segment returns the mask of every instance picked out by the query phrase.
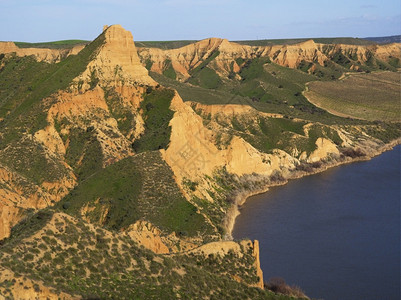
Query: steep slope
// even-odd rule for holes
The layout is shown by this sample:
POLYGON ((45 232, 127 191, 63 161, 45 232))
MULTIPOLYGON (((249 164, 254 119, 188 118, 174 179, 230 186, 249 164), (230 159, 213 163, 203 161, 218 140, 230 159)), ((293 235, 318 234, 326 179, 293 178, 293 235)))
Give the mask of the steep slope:
POLYGON ((152 71, 161 74, 165 74, 176 77, 180 80, 186 81, 197 68, 208 66, 219 74, 225 77, 232 76, 240 71, 241 63, 238 59, 247 60, 265 57, 282 66, 293 68, 304 68, 306 64, 310 64, 309 69, 314 66, 309 72, 314 73, 317 65, 321 67, 331 65, 351 70, 366 69, 366 67, 384 69, 389 69, 400 66, 399 61, 401 54, 400 44, 378 45, 370 45, 364 46, 360 45, 322 44, 316 43, 312 40, 290 45, 256 46, 243 45, 216 38, 210 38, 176 49, 163 50, 156 48, 139 48, 139 54, 143 63, 152 71))
POLYGON ((284 183, 289 179, 324 170, 332 166, 349 162, 355 159, 366 159, 383 151, 389 147, 386 143, 396 138, 395 143, 399 143, 400 129, 397 124, 388 127, 375 124, 357 125, 326 125, 310 122, 306 120, 285 118, 281 115, 261 113, 250 107, 235 105, 203 105, 196 103, 184 102, 177 94, 170 105, 175 114, 171 122, 172 129, 170 145, 163 153, 164 158, 173 171, 178 182, 186 193, 187 198, 202 212, 209 217, 220 233, 229 237, 237 212, 237 206, 242 204, 247 196, 265 191, 270 186, 284 183), (388 140, 384 135, 388 135, 392 137, 388 140))
POLYGON ((132 236, 130 232, 112 232, 84 222, 65 214, 46 210, 28 218, 14 229, 11 238, 4 241, 0 247, 0 295, 25 299, 45 297, 56 299, 56 295, 64 299, 100 298, 105 299, 158 299, 162 298, 175 299, 183 298, 239 297, 265 299, 291 299, 285 296, 277 296, 272 293, 252 286, 260 286, 260 276, 257 272, 258 262, 258 244, 250 241, 217 243, 208 244, 189 252, 173 255, 164 255, 156 254, 142 247, 132 236))
POLYGON ((144 130, 139 106, 147 86, 156 86, 155 82, 147 75, 147 71, 139 62, 131 34, 118 25, 106 27, 102 34, 76 56, 73 55, 55 65, 51 65, 30 61, 30 57, 19 59, 14 56, 2 57, 3 64, 4 85, 8 84, 7 76, 13 76, 15 63, 21 63, 21 81, 30 79, 28 91, 22 89, 17 95, 10 89, 11 95, 4 94, 0 102, 5 112, 1 123, 2 135, 2 146, 0 150, 1 183, 3 224, 1 237, 7 236, 10 228, 23 214, 27 208, 39 209, 58 201, 79 181, 104 166, 133 154, 131 144, 144 130), (33 75, 38 77, 37 81, 23 71, 40 70, 33 75), (49 74, 47 80, 43 80, 43 74, 49 74), (27 68, 28 63, 33 67, 27 68), (68 72, 63 74, 63 69, 68 72))
POLYGON ((63 59, 71 55, 76 55, 86 46, 82 45, 78 45, 73 47, 69 49, 58 49, 36 48, 20 48, 12 42, 0 42, 0 53, 9 55, 14 54, 21 57, 28 56, 34 56, 37 61, 43 61, 49 63, 54 63, 59 62, 63 59))
POLYGON ((334 116, 308 102, 303 93, 307 83, 314 80, 334 80, 349 70, 370 71, 382 68, 395 69, 400 50, 390 45, 385 47, 316 44, 312 41, 282 46, 245 46, 214 38, 172 50, 140 49, 138 54, 131 34, 119 25, 105 26, 101 35, 76 55, 71 55, 55 64, 38 61, 38 56, 0 55, 0 181, 1 239, 11 235, 0 244, 1 294, 18 297, 21 283, 31 296, 130 298, 175 298, 196 297, 286 298, 263 291, 263 275, 260 269, 257 241, 228 242, 238 208, 249 195, 265 191, 272 186, 340 164, 371 157, 400 142, 400 123, 371 122, 334 116), (9 282, 10 277, 24 278, 9 282), (147 68, 153 71, 150 78, 147 68))

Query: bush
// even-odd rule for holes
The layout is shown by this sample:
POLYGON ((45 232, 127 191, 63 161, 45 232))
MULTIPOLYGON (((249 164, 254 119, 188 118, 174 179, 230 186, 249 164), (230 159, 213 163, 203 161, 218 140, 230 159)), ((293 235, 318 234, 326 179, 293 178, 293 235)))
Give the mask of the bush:
POLYGON ((353 149, 355 148, 344 148, 346 149, 341 149, 341 153, 345 156, 347 156, 353 158, 361 157, 366 156, 366 152, 365 154, 360 148, 353 149))
POLYGON ((279 277, 274 277, 269 279, 269 281, 264 283, 265 288, 270 290, 275 293, 278 293, 294 297, 301 298, 307 298, 307 297, 301 289, 297 286, 291 286, 287 284, 286 284, 284 279, 279 277))

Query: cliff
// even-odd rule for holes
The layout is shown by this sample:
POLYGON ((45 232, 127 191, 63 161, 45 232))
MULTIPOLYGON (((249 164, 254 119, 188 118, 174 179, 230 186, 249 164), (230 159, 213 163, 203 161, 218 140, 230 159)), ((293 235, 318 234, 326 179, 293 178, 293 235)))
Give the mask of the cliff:
MULTIPOLYGON (((27 209, 41 209, 57 202, 69 192, 77 184, 77 177, 73 171, 83 163, 78 161, 83 159, 85 151, 76 158, 75 164, 71 161, 72 147, 76 147, 74 143, 77 131, 84 132, 90 129, 93 139, 92 143, 98 143, 101 151, 101 167, 133 154, 131 145, 143 130, 143 123, 139 110, 139 104, 142 99, 146 84, 153 86, 157 84, 149 77, 146 69, 140 63, 131 34, 118 25, 106 27, 100 38, 102 41, 100 47, 96 48, 84 71, 71 82, 67 89, 58 91, 46 99, 42 99, 42 103, 51 103, 46 111, 46 126, 30 135, 26 135, 17 143, 24 144, 29 143, 32 148, 40 147, 42 152, 38 155, 44 159, 55 161, 61 168, 65 168, 64 174, 49 182, 45 181, 38 183, 32 182, 18 172, 19 167, 9 165, 11 161, 16 161, 19 154, 16 148, 10 147, 0 150, 0 157, 7 158, 0 167, 0 176, 2 200, 0 204, 2 215, 0 234, 0 239, 8 236, 10 232, 10 227, 17 223, 27 209), (113 113, 117 106, 132 117, 132 129, 122 134, 119 128, 120 120, 113 113), (113 94, 114 106, 110 106, 110 100, 105 95, 105 90, 113 94)), ((17 55, 31 55, 31 49, 16 49, 12 43, 3 44, 3 52, 8 53, 18 50, 17 55)), ((39 49, 34 49, 38 59, 48 59, 40 56, 44 53, 57 53, 61 55, 59 50, 39 49)), ((25 153, 29 154, 25 146, 25 153)), ((126 117, 121 115, 121 119, 126 117)))
POLYGON ((6 54, 10 54, 14 53, 16 55, 21 57, 26 56, 33 56, 39 61, 43 61, 49 63, 56 63, 69 56, 70 55, 76 55, 86 46, 82 45, 75 46, 70 49, 58 49, 36 48, 20 48, 12 42, 0 42, 0 53, 6 54))
MULTIPOLYGON (((376 46, 323 45, 308 41, 300 44, 261 47, 245 46, 214 37, 177 49, 136 48, 131 34, 119 25, 105 26, 99 37, 76 54, 56 52, 43 57, 40 51, 34 53, 37 60, 62 61, 62 64, 45 64, 21 57, 21 86, 9 85, 10 92, 0 104, 0 223, 0 239, 8 237, 0 247, 0 277, 8 279, 21 273, 33 282, 24 281, 28 297, 51 296, 56 292, 49 286, 58 286, 66 298, 79 294, 83 297, 117 297, 122 294, 142 298, 151 296, 186 297, 194 291, 206 298, 212 295, 232 296, 237 289, 247 290, 247 298, 271 297, 263 288, 263 276, 259 260, 259 246, 257 241, 230 242, 232 228, 240 206, 249 195, 266 191, 269 187, 340 164, 367 158, 380 152, 400 135, 398 123, 372 122, 336 117, 308 102, 302 95, 306 82, 321 78, 312 72, 327 71, 325 79, 350 69, 365 68, 369 64, 389 67, 387 61, 400 56, 396 45, 376 46), (26 73, 24 62, 45 77, 29 81, 36 74, 26 73), (144 65, 153 72, 170 75, 169 81, 162 76, 149 75, 144 65), (136 288, 124 290, 130 284, 136 288), (70 283, 64 278, 74 278, 70 283)), ((5 55, 0 61, 3 74, 20 75, 12 73, 15 56, 5 55)), ((0 284, 0 291, 20 298, 20 281, 15 281, 10 292, 5 281, 0 284)), ((12 43, 2 44, 3 52, 24 56, 30 51, 19 52, 12 43)), ((7 76, 0 78, 2 84, 10 83, 7 76)))
MULTIPOLYGON (((177 78, 182 81, 186 80, 191 76, 191 72, 207 60, 213 57, 213 61, 209 65, 220 75, 226 77, 233 72, 237 74, 241 68, 241 64, 237 59, 248 60, 258 58, 268 58, 279 65, 291 68, 298 68, 307 63, 318 65, 324 67, 329 61, 352 70, 357 70, 363 65, 372 63, 372 58, 387 62, 394 58, 401 58, 400 44, 378 45, 369 46, 345 45, 338 44, 334 45, 320 44, 311 40, 297 44, 287 45, 263 46, 253 46, 241 45, 224 39, 210 38, 176 49, 163 50, 156 48, 139 48, 139 55, 143 63, 149 66, 151 71, 161 74, 171 66, 177 74, 177 78), (344 61, 339 58, 345 57, 344 61)), ((314 71, 314 68, 309 71, 314 71)))
POLYGON ((123 29, 121 25, 113 25, 111 26, 105 26, 102 35, 104 35, 104 43, 98 48, 96 53, 88 65, 86 70, 74 81, 76 82, 83 81, 86 83, 90 82, 91 78, 95 76, 100 80, 100 85, 113 84, 138 85, 136 84, 151 85, 157 85, 148 75, 148 71, 141 65, 133 39, 132 33, 123 29))

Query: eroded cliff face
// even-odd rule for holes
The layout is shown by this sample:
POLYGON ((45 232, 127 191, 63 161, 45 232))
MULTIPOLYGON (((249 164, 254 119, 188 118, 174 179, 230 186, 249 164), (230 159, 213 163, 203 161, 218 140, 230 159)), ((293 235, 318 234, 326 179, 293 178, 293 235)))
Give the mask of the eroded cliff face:
MULTIPOLYGON (((259 126, 260 122, 269 121, 285 120, 282 115, 262 113, 248 106, 236 105, 208 105, 185 102, 176 94, 171 104, 171 109, 175 112, 170 124, 172 129, 169 147, 161 153, 173 171, 177 182, 181 187, 188 200, 196 205, 202 211, 202 204, 198 203, 195 199, 204 199, 212 204, 217 202, 216 197, 225 186, 215 184, 221 179, 221 169, 235 177, 235 189, 222 197, 230 197, 231 206, 219 208, 224 212, 223 224, 226 239, 230 239, 235 219, 239 212, 238 207, 242 205, 247 197, 267 191, 269 186, 285 183, 287 180, 322 171, 330 167, 349 162, 355 159, 367 159, 384 151, 387 147, 382 141, 378 140, 367 134, 369 128, 362 126, 328 126, 317 123, 308 123, 303 120, 293 120, 294 124, 303 124, 303 134, 293 133, 290 137, 294 142, 287 151, 275 148, 266 153, 254 147, 244 136, 244 132, 239 132, 232 128, 231 121, 235 121, 252 131, 252 126, 259 126), (301 141, 306 141, 312 147, 307 152, 296 148, 305 143, 301 141), (317 127, 322 130, 322 136, 314 137, 317 127), (331 135, 325 135, 324 132, 331 132, 331 135)), ((248 136, 252 137, 256 132, 247 132, 248 136)), ((279 143, 287 142, 284 137, 279 143)))
POLYGON ((253 46, 241 45, 224 39, 210 38, 176 49, 164 50, 156 48, 139 48, 139 54, 143 64, 151 65, 151 71, 162 74, 165 69, 171 64, 177 75, 177 79, 184 81, 190 77, 190 73, 204 61, 212 57, 214 58, 209 65, 212 68, 222 77, 226 77, 230 74, 239 72, 241 66, 238 63, 237 59, 240 58, 245 60, 261 57, 265 57, 278 64, 286 67, 297 68, 303 63, 311 63, 323 66, 328 62, 333 60, 339 55, 353 58, 348 67, 352 70, 356 70, 360 68, 359 64, 365 64, 373 57, 386 61, 393 57, 397 58, 401 57, 401 50, 400 44, 376 45, 368 46, 346 45, 339 44, 335 45, 331 45, 315 43, 313 40, 291 45, 259 46, 253 46))
MULTIPOLYGON (((125 30, 119 25, 114 25, 106 28, 103 33, 104 37, 103 43, 98 49, 84 72, 75 78, 67 90, 61 91, 42 101, 52 103, 47 112, 47 126, 30 135, 26 135, 18 144, 24 144, 24 140, 34 147, 39 146, 46 160, 54 162, 64 169, 63 175, 50 182, 33 182, 19 173, 9 168, 0 165, 0 182, 3 186, 0 190, 2 222, 0 232, 0 239, 9 236, 10 228, 19 221, 27 209, 40 209, 53 204, 66 195, 78 183, 74 170, 81 166, 86 155, 85 150, 77 157, 71 157, 71 153, 75 153, 76 140, 86 132, 89 138, 85 143, 91 141, 91 145, 99 145, 101 154, 99 154, 102 168, 123 158, 134 154, 131 144, 144 131, 143 122, 139 106, 147 86, 157 85, 148 75, 147 71, 140 63, 132 37, 131 33, 125 30), (127 116, 132 118, 127 130, 121 130, 121 123, 126 120, 127 116)), ((18 161, 19 152, 14 148, 9 147, 0 151, 0 155, 18 161)), ((8 53, 17 49, 10 43, 6 43, 0 51, 8 53)), ((39 60, 47 60, 40 53, 51 53, 38 49, 37 56, 39 60)), ((26 52, 18 52, 17 55, 30 55, 28 50, 22 49, 26 52)), ((48 61, 55 62, 54 58, 48 61)))
POLYGON ((205 175, 212 175, 215 170, 224 167, 227 171, 240 177, 246 175, 257 174, 263 176, 270 176, 276 171, 284 172, 295 169, 302 159, 313 162, 324 159, 331 155, 340 155, 337 147, 333 142, 327 139, 321 138, 316 141, 317 149, 311 153, 294 157, 280 149, 275 149, 272 154, 267 154, 258 150, 238 135, 232 135, 227 141, 223 148, 216 145, 216 136, 225 130, 219 123, 229 122, 234 118, 245 119, 249 122, 258 122, 258 117, 265 117, 280 118, 280 115, 259 112, 249 106, 233 105, 208 105, 195 104, 194 108, 204 114, 209 115, 212 119, 208 126, 204 126, 202 117, 196 113, 189 102, 183 102, 177 93, 171 104, 171 109, 175 111, 174 116, 170 123, 172 129, 170 145, 164 153, 164 158, 174 172, 179 183, 186 178, 195 181, 200 180, 205 175))
POLYGON ((43 61, 49 63, 56 63, 69 56, 70 55, 75 55, 79 53, 86 45, 79 45, 75 46, 70 49, 58 49, 36 48, 20 48, 12 42, 0 42, 0 53, 9 54, 15 53, 15 55, 20 56, 29 56, 33 55, 37 61, 43 61))
MULTIPOLYGON (((277 161, 267 154, 261 153, 238 136, 233 136, 231 140, 225 149, 219 149, 215 142, 215 136, 217 133, 205 127, 202 120, 201 116, 195 113, 190 104, 182 101, 177 92, 171 104, 171 109, 175 111, 174 116, 170 123, 172 130, 169 148, 164 152, 164 158, 173 170, 179 182, 185 178, 193 180, 197 180, 205 174, 211 175, 215 169, 225 166, 228 172, 241 176, 247 174, 255 173, 265 175, 269 175, 277 168, 288 163, 291 159, 289 156, 277 161), (274 166, 266 162, 274 159, 274 166)), ((255 110, 249 107, 232 105, 222 106, 217 105, 206 108, 215 113, 228 116, 231 119, 234 115, 243 114, 247 114, 253 118, 258 114, 255 110)))
POLYGON ((138 84, 155 86, 156 82, 149 77, 146 68, 141 65, 133 39, 131 32, 127 31, 120 25, 114 25, 103 28, 104 42, 99 48, 95 56, 88 65, 86 70, 74 81, 79 84, 78 90, 84 91, 89 89, 94 77, 100 81, 98 85, 112 85, 117 86, 128 85, 138 85, 138 84))

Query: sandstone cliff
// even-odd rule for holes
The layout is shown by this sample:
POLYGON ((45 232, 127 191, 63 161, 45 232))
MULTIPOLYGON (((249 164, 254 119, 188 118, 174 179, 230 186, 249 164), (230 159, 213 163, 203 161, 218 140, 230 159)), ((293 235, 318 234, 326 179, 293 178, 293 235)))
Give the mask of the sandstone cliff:
POLYGON ((50 63, 56 63, 69 56, 70 55, 75 55, 79 53, 85 46, 83 45, 79 45, 75 46, 70 49, 58 49, 36 48, 20 48, 16 46, 13 42, 0 42, 0 53, 9 54, 15 53, 18 56, 34 56, 38 61, 42 61, 50 63))
POLYGON ((156 48, 139 48, 139 55, 143 63, 151 66, 150 70, 154 72, 162 74, 170 62, 175 71, 178 79, 184 81, 190 77, 190 73, 203 62, 214 55, 213 59, 209 65, 220 75, 226 77, 232 72, 237 73, 240 69, 237 59, 240 58, 244 60, 260 57, 265 57, 278 64, 287 67, 294 68, 298 68, 301 64, 306 62, 323 66, 328 62, 333 60, 337 63, 336 58, 340 55, 349 58, 350 64, 347 68, 354 69, 358 69, 360 63, 365 64, 374 57, 386 62, 393 57, 401 58, 401 49, 399 44, 365 46, 343 45, 339 44, 333 45, 315 43, 313 40, 291 45, 259 46, 253 46, 241 45, 224 39, 210 38, 176 49, 164 50, 156 48))
MULTIPOLYGON (((185 196, 178 209, 189 210, 187 221, 200 215, 208 226, 204 231, 190 237, 179 230, 179 225, 169 232, 163 226, 158 227, 147 219, 149 210, 129 224, 117 228, 123 232, 109 231, 101 228, 113 207, 110 195, 101 200, 91 194, 91 203, 82 204, 78 214, 83 220, 93 224, 80 224, 79 229, 69 231, 67 224, 74 228, 79 222, 68 215, 58 213, 28 241, 27 245, 47 232, 60 239, 57 250, 64 251, 70 246, 63 238, 63 233, 72 235, 71 239, 81 238, 77 231, 83 230, 94 235, 87 247, 92 250, 106 240, 116 253, 120 251, 142 246, 150 260, 142 263, 147 272, 169 256, 188 254, 203 257, 199 262, 218 263, 227 258, 237 260, 241 271, 244 257, 255 267, 245 273, 224 271, 233 280, 263 289, 263 276, 259 259, 259 245, 257 241, 221 241, 222 237, 229 238, 239 207, 249 195, 266 191, 269 186, 285 183, 289 179, 324 170, 328 167, 358 159, 365 159, 385 149, 384 142, 370 135, 373 130, 382 130, 379 125, 329 125, 286 116, 282 113, 265 113, 246 105, 207 105, 189 101, 184 102, 177 91, 169 91, 173 97, 164 110, 162 122, 153 122, 158 126, 170 127, 159 134, 169 137, 166 146, 142 150, 161 155, 168 166, 161 160, 156 162, 144 160, 147 169, 161 170, 168 174, 171 183, 177 183, 177 197, 185 196), (96 211, 97 220, 90 219, 87 215, 96 211), (156 169, 162 162, 167 168, 156 169)), ((29 133, 26 129, 21 139, 0 150, 0 239, 10 235, 10 229, 30 212, 51 206, 68 194, 73 188, 122 159, 142 157, 134 146, 148 128, 146 122, 153 105, 143 105, 147 95, 161 89, 141 63, 131 34, 119 25, 107 26, 96 41, 97 45, 83 71, 75 77, 66 89, 60 90, 43 100, 46 125, 29 133), (33 179, 26 164, 33 156, 23 157, 31 149, 35 148, 34 154, 57 171, 51 180, 33 179), (89 161, 91 170, 86 174, 85 164, 89 161)), ((259 47, 244 46, 221 39, 211 38, 179 49, 165 50, 139 48, 142 64, 151 65, 151 71, 162 73, 171 65, 180 81, 186 81, 196 69, 205 67, 205 62, 224 80, 233 75, 237 79, 241 79, 239 72, 247 59, 266 58, 282 66, 297 68, 305 62, 313 63, 316 68, 342 56, 352 58, 353 63, 349 67, 367 62, 373 55, 383 60, 400 56, 398 45, 374 46, 324 45, 309 41, 294 45, 259 47)), ((152 209, 160 209, 157 205, 169 203, 170 199, 152 190, 161 173, 144 179, 140 174, 126 172, 122 178, 132 180, 129 186, 134 186, 141 180, 148 190, 142 195, 152 209)), ((72 53, 16 49, 13 43, 2 43, 0 52, 21 55, 34 55, 39 60, 54 62, 72 53)), ((41 285, 33 287, 33 281, 15 281, 13 289, 14 297, 54 297, 52 290, 41 285), (28 287, 25 294, 21 291, 20 282, 28 287)), ((0 271, 0 279, 7 280, 15 275, 9 269, 0 271)), ((137 206, 126 207, 120 216, 136 212, 137 206)), ((174 211, 168 222, 174 223, 181 217, 174 211)), ((184 276, 186 271, 179 266, 173 270, 180 276, 184 276)), ((112 188, 120 193, 121 183, 117 182, 112 188)), ((140 261, 136 261, 126 268, 134 267, 140 261)), ((109 181, 114 174, 101 179, 109 181)), ((61 294, 65 299, 73 296, 61 294)), ((53 170, 47 167, 42 173, 53 170)))
MULTIPOLYGON (((148 75, 146 68, 141 65, 133 39, 132 34, 124 29, 119 25, 113 25, 104 28, 104 43, 100 47, 86 69, 75 81, 78 82, 82 81, 86 84, 91 81, 91 77, 97 77, 100 81, 99 85, 135 85, 139 84, 148 85, 157 85, 148 75)), ((84 86, 80 89, 88 89, 90 86, 84 86)))
MULTIPOLYGON (((77 179, 72 169, 80 166, 85 153, 83 152, 75 165, 69 165, 70 161, 66 157, 67 152, 71 153, 70 149, 77 132, 89 131, 94 140, 101 146, 101 165, 105 166, 133 154, 131 143, 144 131, 143 122, 139 109, 139 104, 148 85, 153 86, 157 84, 148 76, 148 72, 140 63, 132 37, 131 33, 125 30, 119 25, 114 25, 106 28, 103 34, 103 41, 84 72, 75 78, 67 90, 59 91, 51 97, 52 104, 47 111, 47 126, 31 135, 25 136, 19 143, 29 142, 33 146, 39 144, 47 160, 54 161, 66 170, 64 175, 52 182, 34 183, 17 172, 5 166, 0 166, 1 200, 2 224, 0 231, 0 239, 9 236, 11 226, 17 223, 27 209, 41 209, 57 202, 64 196, 76 185, 77 179), (121 133, 118 123, 126 117, 122 115, 118 117, 112 112, 117 109, 132 114, 132 123, 128 131, 121 133), (105 91, 112 95, 107 98, 105 91), (96 84, 92 83, 95 77, 96 84), (111 96, 114 102, 110 102, 111 96)), ((8 53, 17 51, 17 55, 30 55, 34 52, 38 60, 54 61, 62 58, 64 54, 58 50, 38 49, 17 49, 13 43, 3 43, 1 51, 8 53), (40 56, 44 53, 52 53, 57 56, 40 56)), ((13 148, 9 147, 0 151, 0 156, 16 162, 20 153, 13 148)), ((51 101, 47 99, 43 99, 44 103, 51 101)))

